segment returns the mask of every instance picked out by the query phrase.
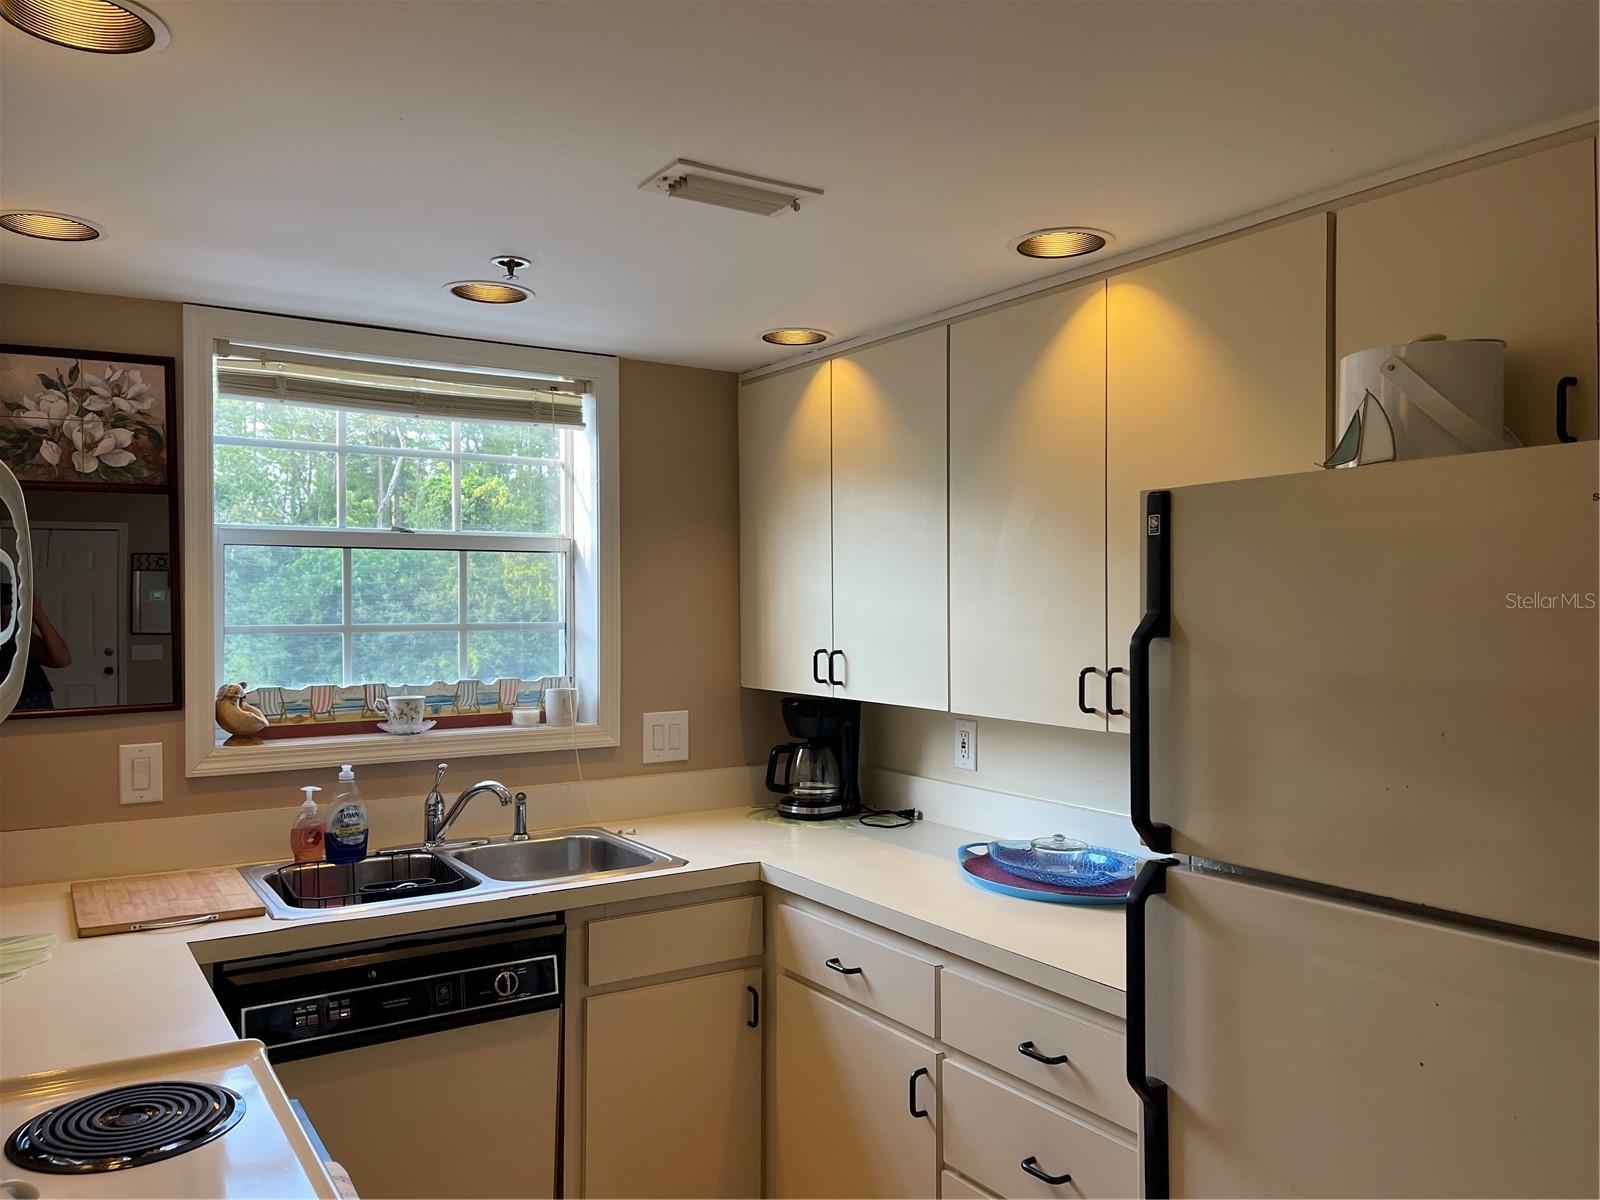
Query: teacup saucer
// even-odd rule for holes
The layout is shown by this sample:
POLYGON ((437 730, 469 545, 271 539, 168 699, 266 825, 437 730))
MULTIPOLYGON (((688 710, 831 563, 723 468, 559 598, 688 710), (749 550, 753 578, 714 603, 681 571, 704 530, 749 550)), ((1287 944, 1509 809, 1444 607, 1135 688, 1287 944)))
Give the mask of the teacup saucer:
POLYGON ((412 735, 424 732, 435 727, 437 723, 435 720, 424 720, 419 727, 395 727, 388 721, 378 722, 378 728, 384 732, 396 735, 412 735))

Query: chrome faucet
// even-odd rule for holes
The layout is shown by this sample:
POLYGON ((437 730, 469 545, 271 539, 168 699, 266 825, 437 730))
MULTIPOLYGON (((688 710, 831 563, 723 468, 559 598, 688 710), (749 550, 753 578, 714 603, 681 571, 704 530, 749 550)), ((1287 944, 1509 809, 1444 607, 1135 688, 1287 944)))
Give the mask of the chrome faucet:
POLYGON ((475 795, 486 792, 497 796, 502 807, 515 804, 514 831, 511 840, 520 841, 529 840, 526 825, 526 792, 519 792, 514 795, 502 784, 493 780, 480 781, 462 791, 447 811, 440 788, 448 763, 438 763, 434 784, 425 800, 424 829, 424 846, 432 847, 442 843, 446 832, 475 795))

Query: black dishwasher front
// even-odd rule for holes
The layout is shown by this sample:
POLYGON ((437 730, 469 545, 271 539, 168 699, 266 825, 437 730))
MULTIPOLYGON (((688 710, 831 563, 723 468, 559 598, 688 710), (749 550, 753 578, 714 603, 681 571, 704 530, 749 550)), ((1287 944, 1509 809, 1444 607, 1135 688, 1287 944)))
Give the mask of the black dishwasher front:
POLYGON ((213 989, 239 1036, 261 1040, 276 1063, 560 1007, 564 940, 560 914, 543 917, 339 945, 220 963, 213 968, 213 989))

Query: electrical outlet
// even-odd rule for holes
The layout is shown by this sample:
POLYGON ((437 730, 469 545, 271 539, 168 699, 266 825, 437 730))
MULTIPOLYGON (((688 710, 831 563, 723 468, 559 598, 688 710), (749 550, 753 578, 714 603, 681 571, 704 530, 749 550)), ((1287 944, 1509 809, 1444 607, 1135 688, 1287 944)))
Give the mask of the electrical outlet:
POLYGON ((120 803, 124 805, 154 803, 163 801, 162 744, 158 743, 119 745, 119 781, 120 803))
POLYGON ((643 750, 642 761, 647 764, 660 762, 687 761, 689 757, 689 715, 687 711, 643 713, 643 750))
POLYGON ((955 728, 954 764, 956 768, 976 772, 976 744, 977 724, 976 720, 956 720, 955 728))

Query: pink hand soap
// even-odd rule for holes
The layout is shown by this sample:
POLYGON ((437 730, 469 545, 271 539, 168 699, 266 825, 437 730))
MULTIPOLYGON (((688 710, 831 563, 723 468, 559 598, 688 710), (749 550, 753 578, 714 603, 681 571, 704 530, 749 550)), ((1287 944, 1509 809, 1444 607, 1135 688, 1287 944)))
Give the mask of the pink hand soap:
POLYGON ((300 808, 298 816, 290 831, 290 847, 295 863, 315 863, 323 861, 325 849, 325 825, 314 797, 320 788, 309 785, 301 789, 306 797, 300 808))

